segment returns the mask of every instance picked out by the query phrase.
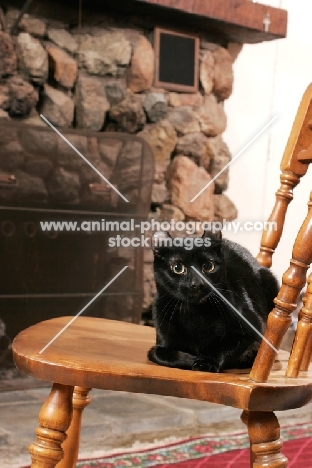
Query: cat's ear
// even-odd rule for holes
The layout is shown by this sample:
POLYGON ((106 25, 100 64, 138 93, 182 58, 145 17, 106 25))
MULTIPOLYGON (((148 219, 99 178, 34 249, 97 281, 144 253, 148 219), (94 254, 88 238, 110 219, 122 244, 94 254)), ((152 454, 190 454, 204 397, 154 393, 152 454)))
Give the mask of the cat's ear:
POLYGON ((214 232, 215 239, 221 241, 222 239, 222 231, 223 230, 219 229, 215 231, 214 232))
POLYGON ((153 252, 154 252, 154 256, 159 254, 159 249, 163 247, 170 247, 171 245, 170 241, 172 238, 169 233, 168 231, 158 231, 153 234, 151 243, 153 252))
POLYGON ((213 232, 208 230, 204 230, 204 232, 202 236, 202 238, 209 238, 213 237, 216 241, 217 240, 221 241, 222 239, 222 231, 220 230, 213 231, 213 232))

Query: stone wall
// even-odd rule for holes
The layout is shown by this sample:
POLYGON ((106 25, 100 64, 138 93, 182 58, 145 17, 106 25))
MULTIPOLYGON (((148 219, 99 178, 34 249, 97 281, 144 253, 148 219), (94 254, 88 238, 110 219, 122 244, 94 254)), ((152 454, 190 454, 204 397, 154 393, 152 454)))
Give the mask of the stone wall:
MULTIPOLYGON (((230 161, 231 155, 222 137, 227 121, 222 102, 229 97, 232 91, 233 80, 232 63, 241 46, 235 44, 221 45, 202 35, 200 42, 199 73, 199 92, 192 94, 173 92, 153 87, 155 59, 153 46, 150 40, 150 30, 108 21, 100 26, 84 26, 79 29, 44 18, 36 18, 24 14, 13 37, 10 33, 12 26, 18 15, 18 10, 0 8, 0 117, 44 125, 38 114, 42 113, 56 127, 81 129, 95 131, 125 132, 139 135, 149 143, 155 157, 155 169, 150 217, 160 220, 233 220, 236 216, 236 208, 224 193, 228 183, 228 174, 227 170, 199 197, 192 204, 188 201, 230 161)), ((145 294, 144 309, 149 307, 154 290, 151 253, 147 251, 145 269, 145 294)))

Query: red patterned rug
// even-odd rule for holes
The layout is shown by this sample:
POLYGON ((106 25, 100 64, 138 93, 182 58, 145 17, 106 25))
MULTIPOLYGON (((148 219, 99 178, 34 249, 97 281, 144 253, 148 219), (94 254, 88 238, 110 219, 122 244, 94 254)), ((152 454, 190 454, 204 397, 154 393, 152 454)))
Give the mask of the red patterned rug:
MULTIPOLYGON (((76 468, 121 468, 132 467, 143 468, 147 467, 164 468, 233 468, 238 466, 242 468, 249 468, 249 441, 245 432, 221 436, 206 436, 189 439, 166 445, 162 445, 144 450, 130 450, 126 452, 103 456, 95 459, 82 460, 77 463, 76 468)), ((312 422, 300 425, 283 427, 280 432, 284 442, 282 452, 289 460, 288 468, 307 468, 312 466, 312 422)))

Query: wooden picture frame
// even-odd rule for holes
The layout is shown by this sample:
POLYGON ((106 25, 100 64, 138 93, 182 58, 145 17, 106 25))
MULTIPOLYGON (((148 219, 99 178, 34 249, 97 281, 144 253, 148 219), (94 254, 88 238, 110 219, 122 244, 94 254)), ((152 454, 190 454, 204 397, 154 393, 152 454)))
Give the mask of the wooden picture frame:
POLYGON ((199 37, 192 34, 186 34, 179 32, 156 27, 154 31, 155 67, 155 75, 154 86, 174 91, 190 93, 194 93, 198 91, 199 83, 199 37))

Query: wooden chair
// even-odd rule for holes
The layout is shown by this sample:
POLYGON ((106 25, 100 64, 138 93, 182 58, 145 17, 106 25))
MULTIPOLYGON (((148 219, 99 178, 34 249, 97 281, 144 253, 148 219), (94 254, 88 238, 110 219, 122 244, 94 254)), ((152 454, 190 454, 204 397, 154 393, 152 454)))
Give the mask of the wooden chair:
MULTIPOLYGON (((280 427, 274 412, 304 406, 312 400, 312 374, 308 372, 312 346, 312 277, 310 277, 305 301, 300 318, 292 352, 288 363, 288 352, 279 352, 280 369, 274 371, 275 351, 263 340, 250 375, 233 371, 219 374, 171 369, 153 364, 146 359, 147 351, 155 342, 155 331, 148 327, 96 318, 78 317, 44 352, 39 353, 69 321, 71 317, 61 317, 37 324, 20 333, 14 340, 13 350, 16 366, 21 372, 53 383, 51 392, 40 412, 37 439, 30 447, 33 468, 73 468, 77 459, 82 410, 90 402, 89 389, 94 388, 166 395, 202 400, 242 408, 242 419, 247 426, 251 447, 251 467, 283 468, 287 466, 287 460, 281 453, 280 427)), ((264 232, 258 262, 270 267, 272 255, 281 235, 287 207, 292 198, 292 191, 307 170, 308 165, 312 160, 312 85, 310 85, 303 97, 281 164, 281 185, 276 195, 276 202, 270 220, 277 222, 278 230, 264 232)), ((283 282, 268 321, 265 337, 278 349, 291 320, 291 312, 296 308, 300 292, 306 282, 306 273, 312 259, 312 198, 310 198, 308 214, 298 234, 289 268, 283 276, 283 282)))

